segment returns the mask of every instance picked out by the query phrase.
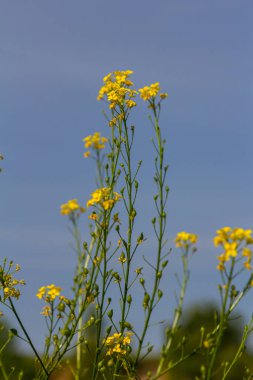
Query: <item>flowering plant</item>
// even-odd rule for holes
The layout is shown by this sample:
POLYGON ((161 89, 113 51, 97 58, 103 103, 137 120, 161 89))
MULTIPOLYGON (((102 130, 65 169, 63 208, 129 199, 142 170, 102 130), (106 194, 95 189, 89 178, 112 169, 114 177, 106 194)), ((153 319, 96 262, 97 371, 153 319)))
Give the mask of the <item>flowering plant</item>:
MULTIPOLYGON (((46 322, 48 332, 43 353, 35 348, 24 324, 15 307, 15 301, 20 295, 19 287, 24 284, 24 280, 18 280, 13 276, 21 269, 5 259, 0 269, 0 302, 14 314, 21 330, 21 336, 16 330, 13 335, 25 339, 32 349, 36 358, 36 379, 50 379, 65 362, 66 355, 71 351, 75 352, 75 364, 69 362, 68 365, 75 380, 83 378, 86 370, 83 365, 84 355, 90 355, 92 362, 91 380, 104 379, 116 380, 121 378, 138 379, 138 365, 152 353, 153 346, 146 341, 155 309, 163 296, 164 292, 161 288, 161 280, 168 266, 168 258, 171 250, 167 248, 166 228, 167 218, 167 203, 169 192, 167 181, 168 166, 165 162, 166 141, 163 137, 159 122, 162 105, 168 94, 160 91, 160 83, 155 83, 136 90, 131 79, 132 70, 110 72, 103 80, 103 84, 98 95, 98 100, 104 100, 109 110, 105 114, 109 129, 110 137, 102 137, 99 131, 84 138, 85 158, 94 159, 97 173, 97 187, 86 202, 86 210, 76 199, 72 199, 61 206, 61 214, 68 217, 74 239, 77 256, 76 270, 73 277, 72 296, 68 298, 62 294, 63 290, 54 284, 41 286, 36 295, 44 304, 41 313, 46 322), (138 97, 145 101, 151 114, 149 118, 154 131, 153 144, 155 154, 154 165, 154 180, 155 192, 153 199, 156 212, 151 221, 156 243, 156 252, 151 260, 144 257, 143 265, 149 265, 153 275, 148 281, 143 274, 143 267, 136 267, 136 254, 147 239, 143 232, 136 229, 137 205, 139 186, 139 173, 142 162, 137 163, 132 159, 135 140, 135 127, 129 123, 133 110, 137 105, 138 97), (136 328, 131 312, 136 300, 135 294, 138 288, 142 295, 143 322, 141 328, 136 328), (82 241, 78 221, 88 213, 86 219, 90 225, 90 241, 82 241), (112 294, 118 296, 118 301, 112 300, 112 294)), ((180 249, 183 273, 179 300, 171 324, 165 335, 160 357, 155 370, 146 373, 146 379, 154 380, 160 379, 181 363, 193 355, 199 355, 207 359, 196 375, 196 379, 209 380, 213 378, 214 372, 219 368, 221 380, 228 379, 232 369, 243 351, 245 342, 253 330, 252 319, 245 328, 240 344, 232 362, 217 363, 217 355, 232 312, 253 285, 251 260, 252 231, 248 229, 225 227, 218 231, 214 239, 214 246, 222 248, 217 267, 221 275, 219 290, 221 301, 219 316, 212 331, 206 331, 204 327, 200 327, 199 342, 191 352, 185 352, 183 338, 178 347, 178 360, 170 360, 176 334, 180 325, 185 294, 189 278, 189 260, 196 251, 198 235, 183 231, 178 233, 175 239, 175 246, 180 249), (237 282, 238 277, 248 272, 247 278, 237 282)), ((0 370, 4 379, 8 379, 7 373, 1 364, 0 370)), ((250 373, 245 379, 252 378, 250 373)))

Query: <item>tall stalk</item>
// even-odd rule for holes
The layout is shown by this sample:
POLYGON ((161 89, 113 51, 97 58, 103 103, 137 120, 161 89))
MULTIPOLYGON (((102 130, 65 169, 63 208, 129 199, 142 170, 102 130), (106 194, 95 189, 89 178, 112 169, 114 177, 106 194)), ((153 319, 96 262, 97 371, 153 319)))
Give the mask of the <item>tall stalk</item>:
POLYGON ((156 140, 157 144, 156 149, 158 155, 156 159, 156 166, 155 181, 157 185, 158 189, 158 194, 154 197, 158 216, 158 229, 154 226, 156 234, 157 240, 157 252, 155 268, 155 274, 153 286, 152 291, 146 313, 144 325, 142 332, 140 336, 137 351, 135 358, 135 366, 136 368, 140 356, 143 345, 144 340, 148 329, 150 320, 155 304, 157 297, 158 288, 162 274, 161 265, 162 252, 164 244, 164 236, 167 216, 166 215, 165 208, 168 190, 165 186, 166 170, 164 166, 164 142, 162 138, 160 129, 159 124, 159 116, 155 105, 154 103, 152 108, 154 115, 154 127, 156 136, 156 140), (164 193, 166 190, 166 196, 164 193))

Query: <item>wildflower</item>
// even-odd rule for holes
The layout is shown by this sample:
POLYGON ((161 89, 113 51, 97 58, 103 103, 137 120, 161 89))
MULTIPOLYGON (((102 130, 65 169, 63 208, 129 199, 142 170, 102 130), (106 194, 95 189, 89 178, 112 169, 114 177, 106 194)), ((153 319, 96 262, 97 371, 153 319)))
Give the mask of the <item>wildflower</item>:
POLYGON ((196 234, 188 233, 183 231, 178 233, 175 239, 175 243, 176 247, 181 247, 187 249, 198 241, 198 237, 196 234))
POLYGON ((130 99, 128 100, 126 100, 126 104, 128 108, 132 108, 132 107, 136 106, 136 102, 130 99))
POLYGON ((60 296, 60 295, 62 288, 60 287, 58 287, 53 284, 49 285, 40 287, 37 294, 36 293, 37 298, 42 299, 43 299, 47 302, 51 302, 55 300, 56 297, 60 296))
MULTIPOLYGON (((100 136, 100 132, 96 132, 92 135, 90 135, 84 138, 83 140, 85 148, 90 148, 94 150, 98 151, 105 148, 105 143, 108 142, 108 139, 104 137, 100 136)), ((85 152, 84 155, 85 158, 89 157, 91 153, 89 149, 88 151, 85 152)))
POLYGON ((88 219, 95 220, 97 220, 97 216, 96 212, 93 212, 89 215, 88 219))
POLYGON ((244 262, 244 267, 248 270, 252 270, 252 267, 250 263, 250 260, 246 260, 248 261, 244 262))
MULTIPOLYGON (((103 79, 104 84, 99 91, 97 99, 100 100, 104 99, 106 97, 109 104, 109 109, 114 109, 118 106, 121 110, 125 105, 129 108, 136 106, 136 103, 132 100, 138 92, 130 88, 135 84, 129 79, 133 72, 134 71, 128 70, 124 71, 117 71, 110 73, 106 76, 103 79)), ((117 123, 112 119, 110 126, 114 125, 117 123)))
POLYGON ((125 356, 127 352, 127 347, 130 345, 131 341, 131 336, 134 334, 131 332, 126 332, 125 335, 120 333, 116 333, 112 336, 107 337, 104 341, 104 343, 107 348, 107 350, 106 355, 107 355, 111 356, 115 354, 118 356, 125 356))
POLYGON ((117 119, 118 118, 114 117, 109 121, 109 126, 112 127, 116 125, 117 123, 117 119))
POLYGON ((88 158, 90 155, 90 151, 86 151, 83 155, 84 155, 84 158, 88 158))
POLYGON ((5 300, 10 297, 14 298, 19 299, 20 295, 20 290, 16 287, 25 285, 25 281, 23 279, 19 280, 14 277, 13 274, 21 269, 18 263, 13 271, 13 262, 10 262, 7 270, 3 268, 5 268, 5 264, 4 263, 4 267, 0 266, 0 291, 2 288, 3 292, 3 299, 5 300))
POLYGON ((164 99, 168 97, 168 94, 166 93, 160 93, 159 95, 161 99, 164 99))
POLYGON ((149 100, 153 97, 155 97, 158 93, 160 89, 159 82, 149 85, 151 86, 146 86, 140 89, 139 88, 140 97, 145 101, 149 100))
POLYGON ((51 310, 50 306, 46 305, 47 306, 44 306, 40 314, 41 314, 45 316, 50 316, 51 314, 51 310))
POLYGON ((91 195, 92 198, 87 202, 87 207, 93 206, 96 205, 100 205, 102 206, 104 210, 108 210, 112 208, 117 201, 121 198, 121 195, 116 192, 112 192, 110 187, 106 188, 100 188, 95 190, 91 195))
POLYGON ((251 258, 252 256, 252 252, 249 248, 245 247, 244 247, 242 251, 242 256, 249 257, 251 258))
POLYGON ((85 212, 85 209, 78 204, 78 200, 76 199, 71 199, 73 200, 69 200, 66 204, 62 204, 61 207, 61 211, 60 211, 62 215, 68 215, 76 213, 76 212, 81 213, 85 212))
POLYGON ((252 255, 252 251, 246 246, 253 244, 252 231, 253 230, 240 228, 223 227, 222 229, 216 231, 216 235, 213 240, 215 247, 220 246, 224 249, 222 254, 218 256, 218 262, 217 269, 221 271, 225 271, 225 263, 231 260, 231 258, 235 258, 241 253, 242 257, 246 257, 246 260, 243 265, 247 270, 252 270, 251 261, 252 255))

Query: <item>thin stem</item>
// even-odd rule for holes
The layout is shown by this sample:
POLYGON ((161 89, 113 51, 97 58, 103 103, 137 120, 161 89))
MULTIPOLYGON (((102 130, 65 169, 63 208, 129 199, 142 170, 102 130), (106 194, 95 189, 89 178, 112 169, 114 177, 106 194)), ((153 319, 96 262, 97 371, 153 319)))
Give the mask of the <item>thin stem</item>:
POLYGON ((157 375, 160 374, 163 368, 164 363, 167 357, 172 343, 174 338, 175 333, 177 329, 180 318, 182 314, 183 302, 184 301, 187 284, 189 280, 188 265, 188 253, 190 253, 186 251, 186 252, 182 254, 183 272, 183 280, 182 282, 180 295, 178 307, 176 308, 174 318, 171 329, 169 338, 160 360, 159 365, 156 372, 157 375))
POLYGON ((235 259, 233 258, 231 265, 230 271, 228 277, 228 281, 226 285, 225 286, 225 293, 224 300, 222 306, 220 321, 218 330, 218 334, 216 340, 214 349, 211 358, 209 362, 206 380, 210 380, 212 375, 212 371, 215 363, 216 358, 221 342, 230 312, 230 310, 226 311, 227 307, 227 304, 229 296, 231 282, 232 282, 235 259))
POLYGON ((11 308, 20 326, 28 341, 33 351, 42 367, 44 371, 47 376, 48 378, 49 376, 49 374, 42 361, 39 355, 30 338, 22 322, 19 317, 12 301, 11 298, 8 298, 11 306, 11 308))
MULTIPOLYGON (((245 328, 241 342, 235 355, 232 361, 229 366, 224 373, 222 379, 220 380, 225 380, 233 367, 237 361, 238 361, 241 356, 241 355, 245 348, 245 343, 249 335, 252 331, 252 327, 246 326, 245 327, 245 328)), ((252 324, 252 319, 251 321, 251 326, 252 324)))
POLYGON ((158 288, 160 281, 160 275, 159 275, 161 268, 160 269, 163 244, 164 228, 164 223, 166 219, 166 215, 164 211, 164 188, 163 184, 164 162, 164 149, 160 129, 158 122, 158 118, 155 107, 153 108, 154 116, 154 125, 155 129, 159 155, 158 156, 159 164, 157 176, 159 193, 158 196, 159 202, 155 202, 157 209, 159 225, 158 226, 158 230, 156 235, 158 240, 157 255, 155 270, 155 277, 153 286, 153 290, 151 295, 146 317, 142 333, 140 339, 135 359, 134 364, 136 368, 139 359, 145 337, 148 329, 149 323, 153 310, 158 288))

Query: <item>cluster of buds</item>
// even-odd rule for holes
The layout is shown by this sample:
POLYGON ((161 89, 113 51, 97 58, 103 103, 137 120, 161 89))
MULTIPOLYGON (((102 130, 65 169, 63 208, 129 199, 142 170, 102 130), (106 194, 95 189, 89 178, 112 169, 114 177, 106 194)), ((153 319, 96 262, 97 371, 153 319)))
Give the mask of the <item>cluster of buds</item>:
POLYGON ((12 261, 8 264, 8 269, 6 269, 7 260, 5 260, 3 266, 4 267, 0 266, 0 291, 2 288, 3 292, 3 299, 4 301, 8 298, 12 297, 18 299, 20 296, 20 291, 21 290, 16 287, 21 285, 21 286, 25 285, 25 281, 23 279, 19 280, 15 278, 14 278, 13 274, 19 271, 21 267, 17 264, 14 268, 14 265, 12 261))

